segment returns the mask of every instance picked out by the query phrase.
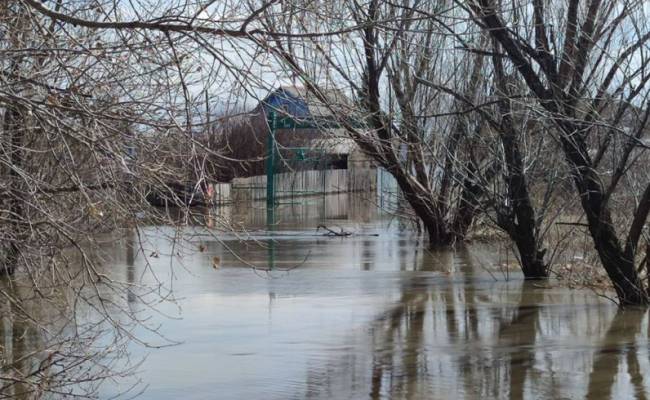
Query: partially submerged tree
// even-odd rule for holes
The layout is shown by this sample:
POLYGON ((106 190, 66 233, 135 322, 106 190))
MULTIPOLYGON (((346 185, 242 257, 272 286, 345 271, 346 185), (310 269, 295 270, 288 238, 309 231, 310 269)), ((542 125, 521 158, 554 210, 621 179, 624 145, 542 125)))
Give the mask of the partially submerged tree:
POLYGON ((506 231, 516 246, 519 254, 522 270, 527 278, 543 278, 548 277, 548 265, 544 258, 546 253, 540 232, 541 218, 537 217, 527 176, 525 154, 522 150, 521 144, 528 128, 524 122, 518 121, 511 102, 513 96, 501 58, 497 56, 499 48, 494 46, 492 55, 493 77, 497 100, 498 118, 492 124, 497 131, 503 150, 504 167, 505 195, 506 202, 505 207, 496 207, 497 224, 506 231))
MULTIPOLYGON (((553 197, 558 180, 552 177, 558 170, 550 162, 549 156, 542 146, 548 146, 548 141, 538 141, 534 149, 526 149, 521 145, 531 140, 536 129, 535 124, 528 121, 526 106, 516 105, 516 99, 522 97, 511 92, 518 84, 511 74, 507 75, 501 59, 494 55, 499 52, 495 50, 491 53, 492 66, 476 63, 472 76, 472 85, 476 86, 480 76, 484 82, 482 95, 472 97, 480 98, 481 103, 449 86, 436 85, 420 76, 415 77, 419 82, 437 88, 453 97, 458 110, 480 121, 474 134, 457 128, 453 132, 445 159, 445 166, 457 155, 456 142, 462 138, 473 144, 464 151, 469 152, 470 160, 463 172, 463 188, 473 188, 465 192, 472 194, 473 201, 465 201, 464 204, 473 204, 474 210, 494 219, 495 224, 507 234, 516 247, 522 271, 526 279, 542 279, 548 277, 549 271, 542 231, 545 213, 553 197), (537 208, 532 193, 528 175, 541 170, 541 179, 536 188, 542 191, 537 208), (485 152, 483 159, 488 161, 487 167, 477 168, 475 152, 485 152)), ((475 45, 466 42, 463 38, 456 36, 459 45, 469 54, 482 54, 488 40, 482 40, 475 45)), ((448 180, 443 178, 443 190, 448 180)))
POLYGON ((447 32, 443 32, 431 15, 436 15, 437 2, 416 2, 418 9, 425 10, 425 17, 416 12, 415 3, 396 4, 374 0, 366 4, 344 1, 327 5, 329 13, 316 15, 307 7, 297 7, 299 11, 290 22, 269 11, 264 30, 276 29, 278 37, 264 44, 323 102, 329 103, 323 93, 328 86, 343 86, 351 89, 356 98, 356 107, 329 102, 330 107, 339 115, 346 116, 340 122, 361 149, 394 177, 405 200, 426 229, 431 247, 450 245, 465 238, 476 213, 483 188, 471 179, 464 179, 469 171, 485 168, 480 152, 472 152, 472 133, 478 129, 476 121, 465 113, 465 103, 448 98, 437 85, 449 83, 470 102, 474 102, 482 79, 482 54, 467 56, 461 51, 435 51, 453 44, 447 32), (305 40, 288 42, 280 39, 291 33, 305 40), (334 20, 343 25, 339 31, 331 28, 334 20), (353 124, 351 120, 363 120, 363 127, 353 124), (449 69, 449 64, 457 64, 459 68, 449 69))
POLYGON ((496 55, 514 66, 537 101, 540 117, 553 121, 557 135, 587 219, 588 228, 601 262, 614 286, 619 302, 624 305, 648 304, 648 291, 641 279, 637 263, 641 260, 639 243, 650 207, 650 183, 642 183, 637 191, 627 191, 622 183, 646 151, 644 140, 649 112, 647 83, 650 78, 647 60, 647 47, 650 35, 647 23, 647 10, 640 1, 627 2, 591 0, 583 4, 578 0, 563 2, 524 1, 513 3, 514 7, 503 8, 493 0, 477 0, 467 3, 468 10, 474 21, 495 39, 504 51, 496 55), (616 210, 616 203, 631 197, 635 199, 628 210, 616 210), (617 218, 615 211, 625 211, 629 219, 617 218))
POLYGON ((513 115, 501 60, 489 56, 489 37, 456 23, 458 16, 437 2, 407 2, 396 4, 377 0, 362 4, 342 1, 324 16, 314 17, 307 7, 297 7, 302 11, 287 22, 285 13, 271 14, 266 18, 266 30, 284 28, 283 33, 303 34, 307 39, 286 41, 276 38, 267 45, 310 90, 321 95, 324 88, 337 85, 350 88, 357 98, 357 107, 352 109, 330 102, 331 107, 365 122, 365 130, 343 119, 341 123, 360 147, 395 178, 404 200, 427 231, 430 247, 445 246, 465 239, 476 216, 482 212, 496 213, 496 223, 511 237, 519 252, 522 270, 527 278, 544 278, 549 276, 540 226, 543 219, 536 215, 526 179, 524 154, 521 149, 516 126, 520 125, 513 115), (493 182, 503 172, 503 192, 492 190, 493 182), (346 25, 331 29, 333 19, 346 25), (495 62, 492 68, 486 60, 495 62))

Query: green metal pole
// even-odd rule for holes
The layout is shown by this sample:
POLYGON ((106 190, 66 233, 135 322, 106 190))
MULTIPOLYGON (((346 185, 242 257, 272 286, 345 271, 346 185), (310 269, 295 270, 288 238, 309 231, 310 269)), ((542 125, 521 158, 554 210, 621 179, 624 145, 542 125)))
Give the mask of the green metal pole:
MULTIPOLYGON (((276 113, 274 111, 270 111, 268 115, 269 133, 267 141, 267 155, 266 170, 267 182, 266 187, 267 189, 266 200, 267 208, 266 206, 267 216, 266 215, 267 228, 271 237, 273 234, 272 232, 275 228, 275 188, 274 184, 275 162, 276 147, 275 138, 275 133, 278 125, 276 113)), ((268 245, 268 261, 270 271, 274 268, 275 251, 274 246, 274 239, 270 238, 268 245)))
POLYGON ((268 242, 267 256, 268 268, 270 270, 274 270, 275 264, 275 241, 272 237, 268 242))
POLYGON ((270 128, 267 143, 267 152, 266 173, 267 179, 266 186, 267 192, 266 196, 267 204, 267 210, 274 208, 275 198, 274 176, 275 168, 275 132, 277 128, 277 119, 275 111, 270 111, 268 116, 269 128, 270 128))

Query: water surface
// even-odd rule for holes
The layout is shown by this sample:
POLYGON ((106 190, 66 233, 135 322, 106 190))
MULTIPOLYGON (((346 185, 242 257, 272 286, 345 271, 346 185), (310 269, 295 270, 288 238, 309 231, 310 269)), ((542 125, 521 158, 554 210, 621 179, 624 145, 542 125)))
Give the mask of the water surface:
MULTIPOLYGON (((350 196, 331 196, 280 206, 272 227, 267 227, 264 207, 224 210, 210 218, 215 229, 227 222, 247 230, 236 234, 218 232, 215 239, 208 231, 187 229, 193 236, 189 247, 171 243, 172 229, 155 226, 145 229, 147 251, 141 253, 125 243, 108 248, 116 278, 136 282, 141 277, 153 284, 152 270, 159 281, 172 288, 176 302, 160 304, 158 313, 146 310, 133 292, 123 300, 134 310, 150 314, 150 325, 162 324, 161 334, 182 344, 153 350, 134 343, 131 347, 131 358, 146 357, 138 375, 146 387, 141 399, 618 399, 647 398, 650 370, 646 313, 639 311, 618 312, 614 305, 588 291, 567 289, 555 284, 524 283, 516 270, 503 269, 512 259, 501 245, 471 244, 452 251, 430 252, 424 249, 416 236, 393 218, 350 196), (316 228, 319 224, 356 233, 348 237, 325 237, 316 228), (212 268, 214 256, 219 257, 219 269, 212 268), (158 257, 143 257, 156 251, 158 257), (167 255, 175 253, 176 262, 167 255)), ((124 379, 103 387, 102 398, 127 389, 133 380, 124 379)), ((157 344, 160 338, 142 331, 139 337, 157 344)))

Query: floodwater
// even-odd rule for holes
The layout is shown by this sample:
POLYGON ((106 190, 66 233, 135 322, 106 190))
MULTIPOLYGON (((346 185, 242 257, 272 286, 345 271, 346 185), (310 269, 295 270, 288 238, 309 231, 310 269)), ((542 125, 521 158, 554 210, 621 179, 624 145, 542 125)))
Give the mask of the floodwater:
MULTIPOLYGON (((307 199, 301 204, 280 205, 272 227, 266 227, 264 206, 242 210, 226 209, 208 218, 216 228, 225 222, 247 226, 247 232, 212 235, 206 230, 193 231, 190 247, 171 244, 172 231, 161 227, 146 228, 146 252, 135 251, 129 243, 106 250, 113 256, 111 267, 124 280, 144 279, 153 284, 151 271, 173 292, 176 301, 159 304, 157 312, 150 311, 149 325, 161 324, 160 333, 179 344, 154 350, 135 343, 130 346, 131 358, 145 358, 138 372, 142 399, 538 399, 645 399, 650 393, 650 360, 647 312, 631 310, 621 312, 612 304, 589 291, 565 289, 556 285, 525 283, 514 269, 503 267, 512 256, 499 246, 476 244, 444 252, 426 252, 416 236, 394 218, 353 197, 343 195, 307 199), (318 224, 355 233, 347 237, 325 237, 318 224), (177 261, 171 263, 170 253, 176 254, 177 261), (220 258, 215 270, 214 257, 220 258)), ((129 389, 134 377, 112 382, 101 390, 102 399, 129 389)), ((141 313, 140 296, 127 294, 124 301, 141 313)), ((143 331, 140 338, 155 344, 163 339, 143 331)))

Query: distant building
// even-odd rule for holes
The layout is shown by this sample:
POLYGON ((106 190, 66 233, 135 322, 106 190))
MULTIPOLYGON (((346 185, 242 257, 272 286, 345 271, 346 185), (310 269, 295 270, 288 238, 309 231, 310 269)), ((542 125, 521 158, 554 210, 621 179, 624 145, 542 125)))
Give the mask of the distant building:
MULTIPOLYGON (((218 120, 209 139, 209 147, 223 156, 215 161, 217 165, 213 167, 218 181, 229 181, 234 178, 261 175, 265 174, 265 161, 267 154, 267 142, 269 133, 268 116, 274 111, 278 118, 293 120, 297 122, 330 120, 349 114, 353 107, 351 100, 338 90, 328 90, 323 94, 329 99, 326 105, 305 88, 293 86, 282 86, 269 94, 250 112, 225 117, 218 120)), ((366 168, 370 168, 372 163, 358 148, 352 139, 348 137, 342 128, 320 127, 311 129, 277 129, 275 137, 280 155, 276 172, 295 170, 316 169, 348 169, 354 166, 366 168)))

